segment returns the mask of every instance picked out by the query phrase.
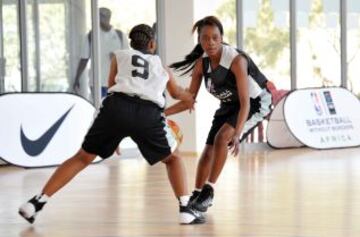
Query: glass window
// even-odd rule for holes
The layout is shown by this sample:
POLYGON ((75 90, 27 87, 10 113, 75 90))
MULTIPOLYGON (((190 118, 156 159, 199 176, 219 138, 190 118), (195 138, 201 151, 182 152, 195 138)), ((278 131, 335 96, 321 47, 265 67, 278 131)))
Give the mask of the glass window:
POLYGON ((360 72, 360 66, 359 68, 360 62, 360 1, 356 0, 348 0, 348 12, 347 10, 348 15, 347 22, 348 20, 347 33, 348 43, 347 53, 348 75, 348 88, 355 94, 360 98, 360 82, 359 78, 360 72))
POLYGON ((340 35, 339 12, 339 0, 306 0, 302 1, 297 1, 297 83, 298 88, 310 87, 333 86, 340 86, 341 81, 340 68, 340 35))
MULTIPOLYGON (((26 5, 27 49, 28 91, 68 91, 75 92, 87 98, 91 99, 89 87, 92 83, 90 74, 91 60, 91 38, 89 33, 91 28, 91 1, 51 0, 27 0, 26 5)), ((1 24, 3 31, 1 42, 4 46, 4 51, 0 56, 6 60, 5 91, 21 91, 20 60, 20 45, 19 38, 17 0, 0 1, 3 14, 1 24)), ((106 7, 112 11, 110 24, 116 29, 120 29, 123 33, 114 32, 111 36, 120 37, 128 49, 128 40, 127 33, 135 24, 144 23, 152 25, 156 20, 156 1, 140 0, 104 0, 99 2, 99 7, 106 7)), ((109 35, 103 37, 100 33, 100 47, 101 54, 106 54, 106 60, 101 60, 103 55, 100 55, 100 62, 110 62, 111 53, 106 53, 101 45, 110 46, 106 40, 109 35)), ((102 73, 100 80, 107 81, 108 73, 102 73)), ((109 65, 107 64, 101 67, 103 71, 108 70, 109 65)))
POLYGON ((204 17, 209 15, 213 15, 219 18, 219 19, 223 25, 224 29, 224 41, 232 46, 236 46, 236 0, 195 0, 194 3, 194 18, 195 22, 200 19, 204 17))
POLYGON ((65 21, 67 16, 66 11, 66 1, 28 1, 27 10, 27 25, 28 33, 27 37, 28 43, 28 70, 29 74, 28 83, 28 91, 67 91, 69 87, 68 67, 69 59, 69 55, 67 50, 66 29, 69 23, 65 21))
POLYGON ((17 0, 8 0, 0 2, 0 6, 2 9, 2 19, 0 19, 0 24, 2 24, 3 34, 1 35, 0 42, 2 45, 3 51, 1 56, 4 67, 4 91, 7 92, 20 91, 21 89, 20 59, 19 34, 17 15, 18 12, 17 7, 17 0))
POLYGON ((243 3, 244 15, 243 19, 244 29, 244 49, 251 57, 268 79, 275 83, 277 88, 286 89, 290 89, 290 62, 289 39, 289 1, 285 0, 259 0, 261 1, 244 0, 243 3))
POLYGON ((72 84, 73 78, 76 72, 76 67, 80 52, 80 40, 85 34, 85 5, 83 1, 57 0, 28 0, 26 7, 27 46, 28 68, 28 91, 41 91, 45 92, 52 91, 59 92, 72 91, 72 84))
POLYGON ((128 33, 132 27, 138 24, 144 23, 150 25, 156 22, 156 0, 100 0, 99 3, 99 7, 104 7, 109 8, 112 12, 111 20, 111 24, 116 28, 128 33))

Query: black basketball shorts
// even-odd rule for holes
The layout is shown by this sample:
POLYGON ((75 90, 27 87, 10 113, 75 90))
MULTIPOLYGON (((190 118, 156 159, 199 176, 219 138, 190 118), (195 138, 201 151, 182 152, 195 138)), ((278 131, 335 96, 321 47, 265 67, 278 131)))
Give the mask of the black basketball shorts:
MULTIPOLYGON (((243 129, 242 134, 240 141, 244 140, 259 123, 265 119, 270 113, 272 104, 271 99, 271 95, 269 91, 265 89, 263 89, 262 93, 254 99, 250 99, 250 109, 248 117, 243 129)), ((230 125, 235 128, 236 126, 238 115, 240 108, 240 103, 226 104, 222 103, 219 109, 215 113, 212 123, 206 142, 207 145, 213 145, 215 137, 220 128, 226 123, 230 125)))
POLYGON ((110 157, 118 146, 122 139, 129 136, 137 145, 142 155, 150 165, 157 163, 170 155, 175 150, 177 143, 175 138, 170 131, 170 129, 167 125, 162 109, 157 105, 149 101, 143 100, 138 97, 134 97, 121 93, 112 93, 105 98, 98 114, 83 141, 82 147, 86 152, 98 155, 104 159, 110 157))

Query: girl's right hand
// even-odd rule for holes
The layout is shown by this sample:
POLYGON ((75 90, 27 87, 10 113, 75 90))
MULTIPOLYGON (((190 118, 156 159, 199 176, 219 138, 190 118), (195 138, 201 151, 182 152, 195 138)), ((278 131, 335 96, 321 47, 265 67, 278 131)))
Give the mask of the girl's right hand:
POLYGON ((230 143, 229 144, 229 149, 231 150, 231 154, 234 156, 237 156, 239 153, 240 146, 240 142, 241 134, 237 134, 235 133, 232 138, 230 143))

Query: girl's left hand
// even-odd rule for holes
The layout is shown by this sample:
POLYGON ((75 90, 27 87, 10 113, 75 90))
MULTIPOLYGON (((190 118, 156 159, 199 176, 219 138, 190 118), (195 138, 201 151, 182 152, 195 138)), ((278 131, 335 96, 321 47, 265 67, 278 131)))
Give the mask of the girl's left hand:
POLYGON ((239 152, 240 146, 240 140, 241 134, 234 134, 234 135, 231 140, 229 148, 231 150, 231 154, 234 156, 237 156, 239 152))

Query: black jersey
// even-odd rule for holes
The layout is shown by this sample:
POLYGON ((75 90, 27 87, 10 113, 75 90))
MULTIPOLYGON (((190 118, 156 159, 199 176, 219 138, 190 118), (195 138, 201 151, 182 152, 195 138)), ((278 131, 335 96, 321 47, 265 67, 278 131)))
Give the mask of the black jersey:
POLYGON ((227 45, 223 45, 221 57, 219 65, 214 69, 211 68, 210 61, 209 57, 204 53, 202 62, 203 64, 203 74, 205 81, 205 85, 208 91, 217 98, 223 103, 230 103, 239 102, 239 101, 235 76, 230 69, 232 63, 235 57, 240 54, 244 56, 247 60, 248 64, 249 94, 251 98, 256 98, 266 86, 267 79, 260 71, 251 58, 244 52, 227 45))

